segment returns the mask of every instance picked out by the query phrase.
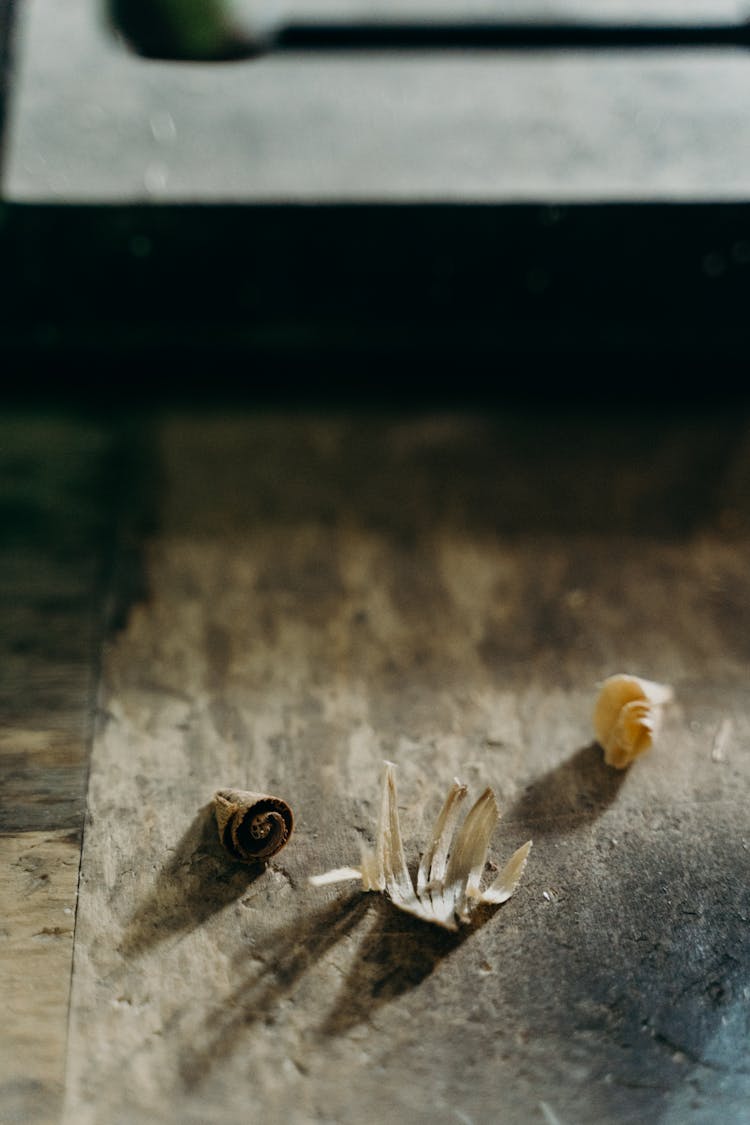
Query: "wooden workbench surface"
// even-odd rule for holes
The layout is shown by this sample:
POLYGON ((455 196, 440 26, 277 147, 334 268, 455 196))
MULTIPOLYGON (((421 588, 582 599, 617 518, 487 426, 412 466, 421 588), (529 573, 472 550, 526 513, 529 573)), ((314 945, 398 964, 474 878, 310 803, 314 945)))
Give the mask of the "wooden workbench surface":
POLYGON ((527 408, 386 410, 178 409, 126 418, 22 411, 2 421, 4 665, 2 767, 6 779, 1 841, 3 1020, 0 1121, 69 1124, 288 1122, 297 1125, 400 1123, 741 1125, 750 1102, 748 1039, 749 736, 750 428, 745 409, 622 410, 611 403, 564 413, 527 408), (372 841, 383 759, 395 761, 407 856, 415 860, 447 786, 457 774, 474 794, 491 784, 504 815, 489 850, 497 862, 531 836, 532 856, 514 899, 455 936, 429 927, 353 886, 311 888, 307 876, 357 860, 360 844, 372 841), (623 773, 604 767, 590 722, 598 682, 623 669, 674 685, 658 745, 623 773), (292 803, 298 822, 289 846, 259 874, 223 854, 206 805, 224 784, 278 792, 292 803))

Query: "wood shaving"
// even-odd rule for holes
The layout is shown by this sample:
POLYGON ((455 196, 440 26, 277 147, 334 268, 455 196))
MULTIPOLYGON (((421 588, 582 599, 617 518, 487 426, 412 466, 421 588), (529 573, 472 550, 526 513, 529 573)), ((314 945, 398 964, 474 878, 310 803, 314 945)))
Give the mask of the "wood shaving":
POLYGON ((722 721, 717 731, 713 741, 711 756, 712 761, 717 763, 725 761, 727 747, 731 739, 733 731, 733 724, 731 718, 726 717, 722 721))
POLYGON ((361 880, 364 891, 384 892, 399 909, 449 930, 457 930, 459 923, 468 923, 474 908, 481 904, 501 904, 512 896, 521 878, 533 842, 529 840, 515 852, 495 880, 483 890, 481 886, 490 839, 500 816, 493 792, 487 787, 471 808, 457 833, 456 828, 461 807, 467 796, 467 787, 455 779, 436 821, 418 869, 415 885, 407 868, 401 834, 393 763, 386 761, 375 850, 363 852, 360 866, 342 867, 308 878, 312 885, 321 886, 346 880, 361 880))
POLYGON ((547 1102, 540 1101, 539 1106, 545 1119, 546 1125, 563 1125, 560 1119, 547 1102))
POLYGON ((593 723, 597 740, 603 749, 605 762, 617 769, 623 769, 652 746, 660 726, 663 706, 673 699, 672 687, 627 674, 617 674, 609 677, 603 682, 594 708, 593 723))
POLYGON ((286 845, 292 833, 294 820, 291 808, 281 798, 255 792, 233 789, 221 789, 214 794, 213 805, 221 842, 232 858, 245 862, 266 861, 278 852, 286 845))

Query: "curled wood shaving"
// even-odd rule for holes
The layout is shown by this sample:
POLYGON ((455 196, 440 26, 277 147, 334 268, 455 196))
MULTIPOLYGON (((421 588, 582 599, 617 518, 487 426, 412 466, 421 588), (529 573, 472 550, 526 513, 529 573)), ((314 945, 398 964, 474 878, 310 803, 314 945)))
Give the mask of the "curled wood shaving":
POLYGON ((501 904, 511 897, 519 883, 532 845, 530 840, 517 850, 491 885, 482 890, 481 884, 490 838, 500 817, 493 791, 487 787, 471 808, 457 833, 456 828, 461 807, 467 795, 467 787, 455 779, 439 813, 418 869, 415 886, 406 864, 400 828, 393 763, 386 762, 375 850, 363 852, 361 865, 335 869, 309 878, 311 885, 320 886, 347 880, 361 880, 364 891, 384 892, 399 909, 450 930, 458 930, 458 924, 469 922, 472 910, 479 904, 501 904))
POLYGON ((233 858, 248 863, 267 861, 285 846, 293 830, 294 819, 292 811, 288 804, 281 798, 265 794, 235 789, 221 789, 214 794, 213 807, 221 843, 233 858))
POLYGON ((604 759, 607 764, 621 770, 651 747, 657 735, 661 720, 663 706, 673 699, 672 687, 627 674, 617 674, 609 677, 602 684, 594 707, 593 722, 596 737, 604 752, 604 759))

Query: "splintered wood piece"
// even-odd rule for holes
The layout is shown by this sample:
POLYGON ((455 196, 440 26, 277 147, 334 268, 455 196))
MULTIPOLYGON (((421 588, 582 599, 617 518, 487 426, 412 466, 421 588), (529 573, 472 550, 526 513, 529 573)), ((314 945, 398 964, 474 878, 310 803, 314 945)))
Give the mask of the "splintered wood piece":
POLYGON ((450 789, 434 826, 432 839, 421 860, 418 871, 417 884, 417 892, 419 896, 441 885, 445 876, 448 855, 461 806, 467 795, 467 787, 456 779, 450 789))
POLYGON ((470 906, 468 900, 470 896, 481 898, 480 885, 491 837, 499 818, 498 807, 492 790, 487 788, 473 805, 455 839, 449 860, 445 881, 455 896, 453 906, 461 920, 468 920, 470 906))
POLYGON ((285 846, 292 833, 294 821, 292 810, 284 800, 275 796, 237 789, 221 789, 214 794, 213 803, 221 843, 233 858, 245 862, 267 861, 285 846))
POLYGON ((525 867, 532 845, 532 841, 528 841, 515 851, 503 869, 492 884, 479 896, 482 902, 489 904, 501 904, 508 900, 515 891, 525 867))
POLYGON ((481 883, 491 836, 499 818, 494 792, 488 787, 475 802, 453 840, 459 809, 467 794, 466 786, 455 780, 439 813, 419 868, 415 888, 405 861, 399 820, 393 763, 386 761, 375 850, 364 852, 360 867, 342 867, 308 878, 311 885, 322 886, 341 881, 360 880, 364 890, 384 892, 399 909, 450 930, 470 921, 472 909, 479 904, 498 905, 510 898, 518 885, 532 845, 530 840, 516 851, 492 886, 482 890, 481 883))

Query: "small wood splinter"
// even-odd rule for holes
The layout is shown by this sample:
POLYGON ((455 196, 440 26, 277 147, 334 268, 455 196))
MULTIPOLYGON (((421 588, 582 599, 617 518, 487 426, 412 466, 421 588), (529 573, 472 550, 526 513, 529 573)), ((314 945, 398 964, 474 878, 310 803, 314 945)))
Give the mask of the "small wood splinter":
POLYGON ((458 930, 458 924, 469 922, 472 910, 479 904, 501 904, 512 896, 520 880, 532 845, 530 840, 517 850, 492 884, 483 891, 480 887, 491 836, 500 817, 493 791, 487 787, 471 808, 454 840, 454 834, 460 808, 467 795, 467 787, 456 780, 452 785, 434 826, 427 849, 420 862, 415 887, 406 865, 400 828, 393 764, 386 761, 379 823, 375 850, 363 852, 361 866, 339 868, 308 879, 313 886, 359 878, 365 891, 384 892, 399 909, 450 930, 458 930))
POLYGON ((268 860, 285 846, 292 833, 294 821, 292 810, 287 803, 278 797, 236 789, 221 789, 214 794, 213 805, 221 843, 233 858, 248 863, 268 860))
POLYGON ((604 752, 604 759, 607 764, 617 769, 623 769, 652 746, 661 722, 663 706, 673 699, 672 687, 627 674, 616 674, 607 678, 602 685, 594 707, 593 722, 596 737, 604 752))

